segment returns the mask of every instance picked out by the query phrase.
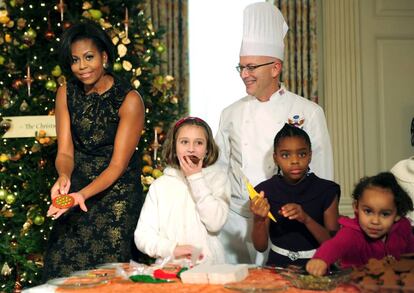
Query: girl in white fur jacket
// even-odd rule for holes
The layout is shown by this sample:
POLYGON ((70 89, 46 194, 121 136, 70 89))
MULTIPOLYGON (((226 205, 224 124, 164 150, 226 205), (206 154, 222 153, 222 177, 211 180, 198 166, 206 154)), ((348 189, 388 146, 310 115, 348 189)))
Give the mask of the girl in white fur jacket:
POLYGON ((164 175, 155 180, 151 185, 143 206, 134 236, 138 249, 150 256, 156 258, 172 256, 176 259, 183 258, 189 258, 194 251, 201 249, 201 262, 216 264, 225 262, 224 251, 218 237, 220 231, 226 221, 229 209, 230 195, 230 184, 226 172, 216 164, 219 150, 215 142, 210 128, 206 122, 196 117, 187 117, 178 121, 168 134, 164 146, 164 156, 169 166, 164 171, 164 175))

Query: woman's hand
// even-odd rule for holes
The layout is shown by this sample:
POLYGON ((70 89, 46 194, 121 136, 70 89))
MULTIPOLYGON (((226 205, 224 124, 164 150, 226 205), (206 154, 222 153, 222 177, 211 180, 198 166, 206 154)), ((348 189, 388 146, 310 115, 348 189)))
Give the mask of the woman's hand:
POLYGON ((265 192, 261 191, 258 196, 255 197, 250 203, 250 209, 253 214, 257 217, 263 220, 265 220, 267 217, 270 210, 270 205, 268 202, 267 198, 264 197, 264 193, 265 192))
POLYGON ((315 276, 322 276, 326 274, 328 266, 327 265, 324 260, 318 259, 311 259, 306 265, 306 270, 311 274, 315 276))
MULTIPOLYGON (((177 245, 173 252, 174 258, 186 258, 190 259, 193 253, 193 252, 197 250, 197 248, 191 245, 177 245)), ((202 254, 200 254, 199 259, 202 259, 202 254)))
POLYGON ((184 175, 187 177, 194 174, 201 172, 203 163, 203 158, 199 159, 200 160, 196 163, 193 162, 189 157, 190 156, 184 156, 177 159, 179 159, 180 167, 184 175))
POLYGON ((66 194, 68 194, 71 184, 70 178, 69 177, 65 175, 61 175, 57 180, 51 189, 51 198, 52 200, 59 195, 66 194))
MULTIPOLYGON (((85 204, 85 199, 83 195, 81 193, 77 192, 78 193, 72 193, 68 195, 71 196, 74 198, 74 205, 71 207, 78 205, 79 205, 82 211, 87 212, 87 208, 85 204)), ((57 219, 58 218, 67 211, 69 210, 69 208, 65 209, 60 209, 51 204, 48 210, 47 215, 49 217, 53 217, 53 219, 57 219)))
POLYGON ((300 204, 290 203, 285 205, 280 209, 279 214, 291 220, 296 220, 304 224, 309 220, 309 217, 302 208, 300 204))

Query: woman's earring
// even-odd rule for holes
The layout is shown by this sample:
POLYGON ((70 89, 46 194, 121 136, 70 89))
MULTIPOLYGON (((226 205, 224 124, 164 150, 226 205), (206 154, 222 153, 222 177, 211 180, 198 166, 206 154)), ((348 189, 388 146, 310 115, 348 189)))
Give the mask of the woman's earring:
POLYGON ((106 62, 103 63, 103 68, 106 69, 108 68, 108 63, 106 62))

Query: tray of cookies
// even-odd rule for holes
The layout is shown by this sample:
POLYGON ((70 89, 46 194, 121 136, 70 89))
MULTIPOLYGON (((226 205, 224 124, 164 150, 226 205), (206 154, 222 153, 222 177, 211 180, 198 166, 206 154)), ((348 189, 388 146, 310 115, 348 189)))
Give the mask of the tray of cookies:
POLYGON ((356 286, 364 292, 395 292, 414 293, 414 254, 409 254, 405 255, 402 255, 399 261, 392 257, 386 257, 382 259, 370 259, 366 265, 360 268, 355 268, 351 274, 351 279, 356 286))

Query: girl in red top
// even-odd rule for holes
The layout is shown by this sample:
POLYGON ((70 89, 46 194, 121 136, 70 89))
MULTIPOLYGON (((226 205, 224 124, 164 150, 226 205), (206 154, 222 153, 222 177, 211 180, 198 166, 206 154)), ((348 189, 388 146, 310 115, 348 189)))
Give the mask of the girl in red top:
POLYGON ((360 266, 366 264, 370 258, 380 259, 389 255, 398 259, 401 254, 414 252, 414 239, 409 220, 404 217, 408 211, 413 211, 413 202, 406 192, 399 186, 393 174, 388 172, 383 172, 375 176, 363 178, 357 185, 353 193, 354 201, 353 205, 356 217, 352 219, 346 217, 340 218, 339 222, 342 226, 335 237, 322 244, 313 257, 307 264, 306 268, 309 273, 319 276, 325 274, 329 266, 339 260, 341 267, 360 266))

